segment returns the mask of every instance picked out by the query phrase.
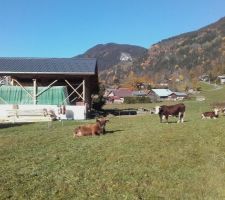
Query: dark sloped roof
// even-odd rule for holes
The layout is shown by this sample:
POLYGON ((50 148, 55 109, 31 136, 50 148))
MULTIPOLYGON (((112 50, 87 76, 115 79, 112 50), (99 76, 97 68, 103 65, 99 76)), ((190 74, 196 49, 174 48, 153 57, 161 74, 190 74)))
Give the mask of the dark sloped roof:
POLYGON ((131 90, 127 88, 118 88, 120 89, 116 89, 111 92, 113 92, 115 96, 122 98, 125 97, 132 96, 132 90, 131 90))
POLYGON ((91 59, 87 58, 82 59, 72 58, 14 58, 0 57, 0 74, 20 74, 24 73, 35 74, 84 74, 91 74, 89 75, 95 74, 96 70, 96 63, 97 63, 96 59, 92 58, 91 59))

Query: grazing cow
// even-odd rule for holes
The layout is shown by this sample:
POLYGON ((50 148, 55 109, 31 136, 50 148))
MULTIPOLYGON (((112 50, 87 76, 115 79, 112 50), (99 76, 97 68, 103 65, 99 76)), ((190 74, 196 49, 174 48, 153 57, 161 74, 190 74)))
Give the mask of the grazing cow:
POLYGON ((184 119, 185 107, 186 106, 182 103, 178 104, 172 105, 169 106, 163 105, 159 107, 159 112, 160 122, 162 123, 163 116, 165 116, 167 122, 168 124, 168 117, 170 116, 174 116, 178 117, 178 119, 177 123, 182 122, 183 124, 184 119))
POLYGON ((96 123, 95 124, 85 125, 77 127, 74 131, 74 138, 76 137, 85 136, 89 136, 93 135, 92 136, 96 135, 105 134, 105 128, 106 124, 109 120, 105 118, 98 118, 100 119, 96 119, 96 123))
POLYGON ((215 111, 207 112, 202 113, 201 118, 204 119, 215 119, 219 117, 219 110, 220 109, 216 108, 213 110, 215 111))

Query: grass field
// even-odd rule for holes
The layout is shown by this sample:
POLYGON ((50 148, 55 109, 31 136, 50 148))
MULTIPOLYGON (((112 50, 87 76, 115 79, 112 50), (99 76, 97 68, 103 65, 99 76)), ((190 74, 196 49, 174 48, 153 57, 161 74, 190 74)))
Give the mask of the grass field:
MULTIPOLYGON (((211 86, 203 85, 202 95, 206 96, 206 101, 198 102, 194 100, 184 101, 187 108, 184 124, 171 123, 159 123, 159 117, 155 115, 125 116, 111 117, 110 122, 107 126, 107 134, 99 137, 87 137, 72 139, 73 129, 80 124, 91 123, 95 120, 77 121, 54 122, 50 128, 47 123, 41 123, 18 125, 1 125, 0 132, 0 199, 118 199, 225 199, 225 116, 215 120, 200 120, 201 111, 208 111, 211 103, 225 101, 225 88, 216 90, 211 86)), ((140 107, 151 108, 153 104, 120 106, 117 108, 131 108, 140 107)), ((176 118, 169 118, 170 122, 176 122, 176 118)))

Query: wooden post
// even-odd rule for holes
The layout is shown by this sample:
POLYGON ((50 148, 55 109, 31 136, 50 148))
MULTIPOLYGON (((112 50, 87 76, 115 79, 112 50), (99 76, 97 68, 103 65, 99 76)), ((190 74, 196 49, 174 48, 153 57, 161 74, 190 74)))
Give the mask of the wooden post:
POLYGON ((83 79, 83 98, 84 104, 86 101, 86 97, 85 84, 85 79, 83 79))
POLYGON ((33 79, 33 104, 36 105, 37 103, 37 80, 35 79, 33 79))

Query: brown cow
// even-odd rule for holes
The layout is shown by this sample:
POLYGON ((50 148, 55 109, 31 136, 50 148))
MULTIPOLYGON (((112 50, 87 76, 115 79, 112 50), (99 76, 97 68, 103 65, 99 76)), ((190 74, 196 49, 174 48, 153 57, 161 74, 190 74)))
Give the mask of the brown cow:
POLYGON ((159 107, 159 112, 160 122, 162 123, 163 116, 165 116, 167 122, 168 124, 168 117, 170 116, 174 116, 178 117, 178 119, 177 123, 182 122, 182 124, 184 120, 185 106, 183 103, 179 103, 181 104, 169 105, 171 106, 163 105, 159 107))
POLYGON ((201 118, 204 119, 208 119, 206 118, 211 119, 215 119, 219 117, 219 110, 220 109, 216 108, 213 110, 215 111, 207 112, 202 113, 201 118))
POLYGON ((96 119, 96 123, 94 124, 85 125, 77 127, 74 131, 74 139, 75 137, 86 136, 90 136, 92 135, 93 136, 102 134, 100 133, 105 134, 105 128, 106 124, 109 120, 105 118, 98 118, 100 119, 96 119))

